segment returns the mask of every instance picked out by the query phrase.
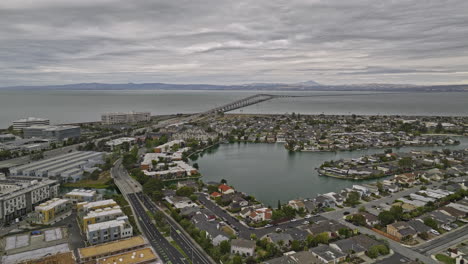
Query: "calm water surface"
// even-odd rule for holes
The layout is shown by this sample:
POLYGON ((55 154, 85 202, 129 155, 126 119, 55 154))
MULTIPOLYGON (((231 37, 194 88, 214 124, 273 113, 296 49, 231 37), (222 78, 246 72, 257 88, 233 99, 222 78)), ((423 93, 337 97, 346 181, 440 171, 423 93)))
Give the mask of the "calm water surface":
MULTIPOLYGON (((278 200, 285 202, 297 198, 309 198, 319 194, 339 190, 359 183, 376 181, 375 180, 359 181, 344 180, 323 176, 319 176, 315 169, 326 160, 356 158, 367 154, 382 153, 384 149, 373 149, 356 151, 330 152, 308 152, 290 153, 284 149, 282 144, 245 143, 235 144, 223 144, 200 157, 197 161, 200 167, 203 181, 219 181, 224 178, 237 189, 253 195, 266 204, 276 206, 278 200)), ((417 149, 425 150, 440 149, 440 147, 403 147, 396 151, 402 152, 417 149)), ((446 147, 453 149, 468 148, 468 138, 460 138, 461 144, 457 146, 446 147)))
POLYGON ((66 123, 92 121, 99 121, 101 113, 117 111, 151 111, 153 115, 200 112, 258 93, 295 94, 311 95, 315 97, 295 98, 280 98, 265 102, 235 111, 245 113, 262 113, 281 114, 293 112, 307 114, 364 114, 369 115, 378 114, 425 115, 468 115, 468 109, 465 105, 468 101, 468 93, 401 93, 397 94, 360 92, 314 92, 218 91, 144 91, 140 90, 98 91, 52 91, 44 90, 28 91, 0 90, 0 128, 7 128, 13 120, 29 116, 50 118, 52 123, 66 123))

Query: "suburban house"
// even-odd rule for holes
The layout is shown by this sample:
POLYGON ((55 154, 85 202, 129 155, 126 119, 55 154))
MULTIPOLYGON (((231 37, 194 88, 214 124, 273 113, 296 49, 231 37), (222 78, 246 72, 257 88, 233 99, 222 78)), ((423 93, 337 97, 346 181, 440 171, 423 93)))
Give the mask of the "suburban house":
POLYGON ((270 220, 272 216, 272 209, 266 208, 260 208, 252 211, 251 212, 248 217, 250 219, 253 221, 257 222, 262 221, 270 220))
POLYGON ((368 226, 373 226, 379 223, 378 217, 377 216, 367 212, 362 212, 358 214, 362 215, 365 219, 366 223, 368 226))
POLYGON ((398 238, 398 239, 402 239, 406 237, 415 237, 419 234, 421 233, 425 233, 430 232, 431 228, 425 225, 422 221, 415 220, 411 220, 407 222, 401 221, 391 224, 387 225, 387 233, 398 238))
POLYGON ((165 198, 167 202, 174 206, 175 208, 180 209, 187 207, 197 207, 197 204, 192 202, 189 198, 185 197, 177 196, 173 196, 175 197, 167 197, 165 198))
POLYGON ((255 252, 256 244, 256 242, 252 240, 238 239, 233 239, 231 242, 231 254, 236 254, 248 256, 254 256, 255 252))
POLYGON ((338 263, 345 260, 346 256, 346 254, 336 249, 331 247, 328 245, 321 244, 316 247, 311 248, 310 251, 313 255, 316 258, 321 262, 319 263, 324 263, 331 264, 338 263))
POLYGON ((348 255, 361 256, 373 246, 380 245, 383 243, 369 237, 365 235, 361 234, 347 239, 339 240, 330 244, 330 248, 331 247, 343 253, 348 255))

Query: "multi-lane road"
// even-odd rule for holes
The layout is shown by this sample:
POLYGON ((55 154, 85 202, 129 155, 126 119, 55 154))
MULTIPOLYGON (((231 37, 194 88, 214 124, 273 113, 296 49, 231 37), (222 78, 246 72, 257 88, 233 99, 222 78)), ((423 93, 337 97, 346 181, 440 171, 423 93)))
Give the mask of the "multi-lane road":
POLYGON ((111 174, 116 184, 120 190, 128 199, 132 207, 140 227, 145 236, 150 240, 152 245, 165 263, 188 263, 189 259, 192 264, 212 264, 214 262, 203 249, 190 238, 172 218, 166 215, 166 220, 171 229, 170 236, 180 247, 188 258, 187 260, 157 229, 148 215, 147 211, 155 212, 160 210, 147 196, 143 194, 141 185, 128 174, 121 164, 121 158, 115 162, 114 166, 111 170, 111 174))
POLYGON ((137 194, 131 193, 127 195, 127 197, 133 209, 141 230, 157 253, 165 263, 178 264, 188 264, 189 262, 178 250, 169 243, 166 239, 157 229, 150 218, 145 209, 138 198, 137 194))

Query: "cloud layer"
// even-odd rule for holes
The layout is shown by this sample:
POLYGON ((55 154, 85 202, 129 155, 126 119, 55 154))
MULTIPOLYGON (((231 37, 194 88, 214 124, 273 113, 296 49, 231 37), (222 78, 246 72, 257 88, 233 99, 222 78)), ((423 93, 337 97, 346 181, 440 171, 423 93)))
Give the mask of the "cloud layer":
POLYGON ((420 1, 326 0, 264 0, 248 1, 200 0, 196 1, 120 0, 87 0, 73 1, 51 0, 1 0, 0 5, 0 86, 55 84, 83 82, 152 82, 228 84, 258 82, 297 82, 313 80, 326 84, 369 83, 411 83, 415 84, 468 83, 468 0, 447 1, 433 0, 420 1))

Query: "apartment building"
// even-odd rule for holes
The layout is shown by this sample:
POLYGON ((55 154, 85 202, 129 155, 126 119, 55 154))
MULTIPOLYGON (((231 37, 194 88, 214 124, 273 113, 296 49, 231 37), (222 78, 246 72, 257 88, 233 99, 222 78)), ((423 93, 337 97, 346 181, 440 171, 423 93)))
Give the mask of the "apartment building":
POLYGON ((30 212, 38 205, 50 199, 58 196, 58 191, 59 185, 57 181, 48 179, 37 180, 12 178, 0 180, 0 222, 9 222, 30 212))
POLYGON ((105 113, 101 115, 101 120, 103 124, 109 124, 130 123, 147 122, 151 120, 151 113, 149 112, 132 112, 126 113, 118 112, 115 112, 111 113, 105 113))
POLYGON ((83 216, 83 229, 85 229, 86 230, 88 226, 94 224, 114 220, 125 215, 119 206, 113 206, 115 207, 110 207, 102 209, 98 209, 94 211, 92 211, 83 216))
POLYGON ((36 216, 35 223, 40 224, 48 224, 71 211, 72 207, 72 204, 70 200, 64 199, 54 198, 47 201, 35 207, 36 216))
POLYGON ((118 204, 113 199, 109 199, 107 200, 103 200, 92 202, 83 202, 77 203, 77 210, 81 213, 85 214, 91 211, 97 210, 98 209, 102 209, 117 206, 118 204))
POLYGON ((91 202, 96 200, 97 198, 97 194, 96 190, 95 190, 75 189, 70 192, 66 193, 64 196, 65 199, 69 199, 70 200, 75 204, 81 202, 91 202))
POLYGON ((92 245, 108 242, 130 237, 133 235, 133 229, 131 225, 128 220, 128 216, 121 216, 114 220, 88 225, 86 232, 88 242, 92 245))

